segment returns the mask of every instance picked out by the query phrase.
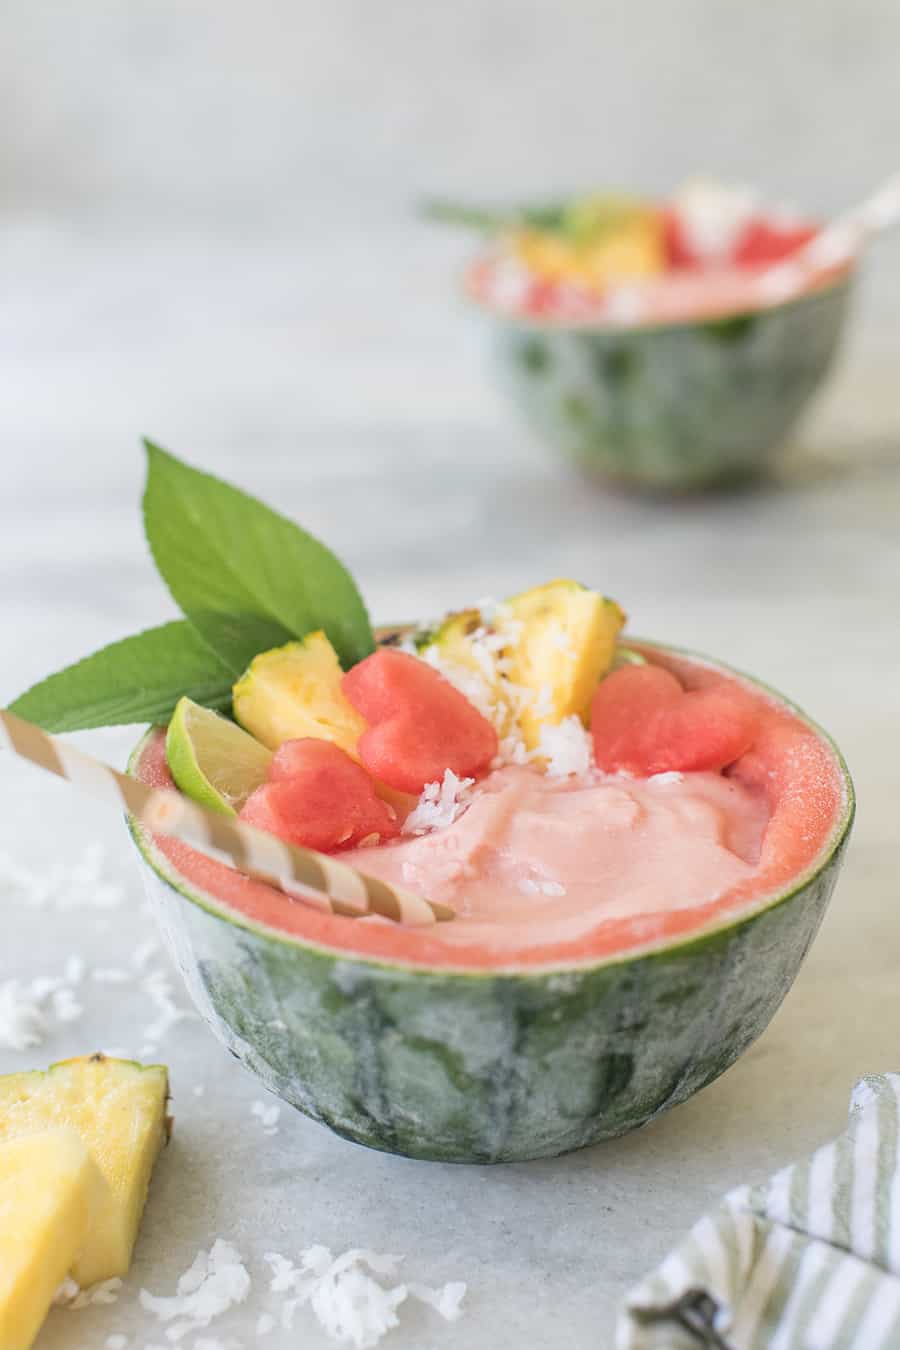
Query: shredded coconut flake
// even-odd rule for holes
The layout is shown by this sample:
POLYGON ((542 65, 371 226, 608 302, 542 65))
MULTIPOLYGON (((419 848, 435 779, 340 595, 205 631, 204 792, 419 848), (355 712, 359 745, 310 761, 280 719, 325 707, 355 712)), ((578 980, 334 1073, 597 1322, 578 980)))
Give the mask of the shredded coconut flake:
POLYGON ((55 910, 59 912, 90 908, 104 910, 118 907, 125 898, 124 887, 104 877, 106 854, 102 845, 96 843, 87 846, 79 860, 73 864, 54 863, 42 870, 26 867, 5 854, 0 854, 0 894, 32 908, 55 910))
POLYGON ((258 1099, 251 1104, 251 1114, 260 1120, 266 1134, 273 1135, 277 1132, 277 1124, 280 1114, 280 1107, 275 1103, 267 1103, 258 1099))
POLYGON ((0 985, 0 1047, 19 1051, 42 1045, 48 1030, 46 1018, 38 1000, 28 988, 21 985, 17 979, 10 979, 0 985))
POLYGON ((451 825, 465 809, 468 804, 468 791, 475 782, 472 778, 459 778, 452 770, 446 769, 441 784, 435 782, 426 785, 415 808, 403 824, 402 833, 420 835, 451 825))
POLYGON ((157 1019, 144 1028, 145 1043, 141 1050, 142 1057, 155 1053, 164 1037, 175 1025, 184 1020, 193 1020, 197 1017, 193 1011, 179 1006, 174 1002, 172 981, 167 972, 161 969, 156 969, 148 972, 140 982, 140 989, 150 997, 158 1012, 157 1019))
POLYGON ((117 1301, 123 1283, 121 1278, 113 1277, 83 1289, 71 1277, 67 1277, 54 1293, 53 1304, 73 1310, 80 1310, 93 1305, 111 1305, 117 1301))
POLYGON ((426 1303, 448 1320, 455 1320, 460 1314, 466 1286, 460 1283, 449 1284, 438 1290, 425 1286, 400 1284, 387 1288, 375 1276, 389 1278, 396 1275, 403 1258, 362 1249, 351 1249, 336 1259, 328 1248, 317 1244, 302 1253, 299 1268, 280 1254, 270 1253, 265 1258, 273 1272, 270 1288, 275 1292, 291 1292, 295 1297, 285 1300, 282 1309, 282 1323, 285 1329, 291 1330, 297 1308, 308 1303, 323 1329, 333 1340, 365 1350, 377 1345, 386 1332, 398 1325, 397 1309, 411 1295, 426 1303))
POLYGON ((534 753, 535 757, 546 761, 546 773, 552 778, 575 777, 586 777, 592 766, 592 745, 590 736, 577 716, 573 715, 564 719, 558 725, 546 724, 542 726, 539 743, 534 753))
POLYGON ((139 1295, 141 1306, 164 1323, 171 1323, 166 1333, 168 1339, 174 1342, 193 1332, 209 1327, 212 1320, 246 1299, 250 1289, 250 1276, 236 1249, 228 1242, 218 1239, 208 1253, 201 1249, 190 1267, 178 1280, 176 1295, 168 1297, 154 1295, 142 1288, 139 1295))
POLYGON ((68 1307, 81 1292, 78 1283, 71 1276, 67 1276, 57 1288, 54 1293, 52 1301, 54 1306, 68 1307))
POLYGON ((74 988, 84 980, 85 966, 81 957, 73 956, 67 960, 62 976, 37 976, 27 983, 14 978, 0 984, 0 1048, 23 1050, 43 1044, 51 1029, 51 1022, 66 1023, 77 1020, 83 1014, 83 1006, 74 995, 74 988))
POLYGON ((447 1321, 456 1321, 462 1314, 462 1303, 467 1287, 465 1282, 448 1282, 440 1289, 414 1283, 408 1285, 409 1294, 434 1309, 447 1321))

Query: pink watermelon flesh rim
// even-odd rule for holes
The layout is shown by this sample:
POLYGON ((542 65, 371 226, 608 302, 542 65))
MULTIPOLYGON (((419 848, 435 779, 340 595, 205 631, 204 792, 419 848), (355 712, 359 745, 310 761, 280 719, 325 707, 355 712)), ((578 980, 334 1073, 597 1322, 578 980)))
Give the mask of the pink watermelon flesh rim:
POLYGON ((687 329, 782 311, 849 282, 857 270, 859 260, 855 259, 822 269, 807 279, 800 289, 781 300, 766 300, 761 294, 750 300, 749 291, 754 283, 752 276, 747 277, 748 297, 740 302, 730 298, 718 304, 713 296, 710 302, 695 308, 686 307, 683 314, 654 315, 652 311, 633 320, 619 319, 601 312, 588 311, 583 314, 535 312, 524 306, 507 308, 495 302, 487 292, 497 263, 489 256, 481 256, 470 263, 463 276, 462 289, 466 298, 484 312, 507 323, 529 328, 565 331, 569 329, 609 334, 687 329))
MULTIPOLYGON (((629 641, 656 663, 675 672, 687 688, 700 688, 724 680, 737 686, 753 700, 760 713, 760 732, 755 747, 728 771, 768 794, 772 812, 755 876, 714 900, 673 911, 602 921, 580 941, 528 946, 498 958, 495 952, 474 945, 450 948, 428 928, 405 928, 398 925, 368 924, 319 911, 203 855, 181 842, 136 832, 147 863, 189 899, 241 925, 263 929, 278 939, 316 947, 330 954, 410 967, 483 973, 593 967, 687 942, 749 917, 792 894, 824 866, 845 836, 852 820, 854 804, 851 778, 839 753, 825 733, 779 695, 747 677, 711 661, 646 642, 629 641)), ((148 732, 133 756, 132 773, 151 786, 173 786, 166 762, 164 730, 156 728, 148 732)))

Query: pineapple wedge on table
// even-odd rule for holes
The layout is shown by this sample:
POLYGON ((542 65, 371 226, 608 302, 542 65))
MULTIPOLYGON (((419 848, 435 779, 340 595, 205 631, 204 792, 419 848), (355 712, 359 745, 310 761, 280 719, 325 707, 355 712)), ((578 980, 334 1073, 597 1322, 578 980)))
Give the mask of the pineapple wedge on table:
POLYGON ((43 1323, 57 1287, 64 1280, 88 1238, 92 1221, 102 1204, 105 1182, 80 1135, 73 1129, 65 1126, 20 1136, 0 1144, 0 1350, 28 1350, 43 1323))
POLYGON ((0 1144, 23 1139, 56 1127, 69 1127, 80 1137, 99 1173, 100 1186, 86 1240, 80 1244, 68 1269, 82 1287, 127 1273, 155 1161, 169 1134, 167 1115, 168 1075, 164 1066, 146 1066, 97 1054, 56 1063, 46 1071, 23 1072, 0 1077, 0 1144))

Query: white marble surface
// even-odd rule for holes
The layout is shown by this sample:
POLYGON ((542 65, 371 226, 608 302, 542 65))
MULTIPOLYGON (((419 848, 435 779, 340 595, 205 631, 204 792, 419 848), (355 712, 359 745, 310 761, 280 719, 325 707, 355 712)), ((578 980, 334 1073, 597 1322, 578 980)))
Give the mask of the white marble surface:
MULTIPOLYGON (((338 239, 314 274, 283 241, 262 248, 187 239, 101 239, 32 220, 6 227, 0 314, 0 461, 0 703, 42 674, 110 639, 173 614, 139 534, 140 433, 256 490, 328 539, 357 573, 378 619, 419 615, 560 573, 576 574, 622 598, 638 631, 725 656, 785 689, 835 733, 859 783, 860 816, 844 875, 820 938, 785 1005, 762 1040, 718 1083, 639 1134, 558 1161, 485 1169, 407 1162, 355 1148, 285 1108, 271 1137, 250 1112, 262 1091, 195 1021, 179 1022, 159 1047, 172 1070, 176 1134, 157 1171, 132 1274, 115 1306, 52 1314, 40 1350, 92 1350, 120 1331, 134 1348, 163 1343, 162 1331, 136 1306, 139 1287, 168 1293, 197 1250, 221 1235, 236 1241, 255 1275, 251 1301, 208 1331, 245 1348, 255 1343, 256 1316, 267 1307, 262 1252, 296 1253, 313 1242, 405 1252, 410 1279, 469 1282, 465 1318, 452 1326, 411 1307, 385 1344, 404 1350, 608 1347, 619 1298, 707 1204, 739 1179, 758 1177, 840 1129, 851 1084, 863 1072, 897 1068, 900 1040, 896 729, 900 722, 900 407, 895 400, 896 341, 867 295, 847 360, 775 482, 745 495, 666 504, 605 494, 568 475, 528 440, 484 378, 477 329, 444 298, 451 247, 410 230, 381 240, 375 276, 366 248, 338 239), (409 303, 391 309, 389 290, 403 271, 409 303)), ((72 953, 86 960, 82 1018, 53 1026, 39 1050, 0 1053, 3 1072, 100 1046, 139 1052, 154 1009, 141 987, 95 983, 97 966, 125 966, 149 930, 122 825, 33 770, 0 765, 0 850, 32 867, 77 860, 85 841, 102 840, 128 898, 115 910, 39 911, 5 896, 0 979, 58 973, 72 953)), ((259 1345, 325 1347, 327 1338, 303 1312, 292 1336, 274 1332, 259 1345)), ((121 759, 131 733, 112 731, 83 737, 94 751, 121 759)))

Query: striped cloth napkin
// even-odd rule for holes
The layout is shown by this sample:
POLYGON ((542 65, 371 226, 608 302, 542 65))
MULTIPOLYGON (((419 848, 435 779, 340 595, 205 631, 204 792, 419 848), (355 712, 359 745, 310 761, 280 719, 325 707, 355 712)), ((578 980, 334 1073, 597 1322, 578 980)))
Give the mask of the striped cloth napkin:
POLYGON ((900 1350, 900 1075, 887 1074, 863 1078, 851 1094, 848 1131, 806 1160, 787 1166, 762 1185, 741 1187, 730 1193, 716 1212, 701 1219, 661 1266, 630 1293, 618 1324, 617 1350, 696 1350, 703 1346, 723 1350, 900 1350))

